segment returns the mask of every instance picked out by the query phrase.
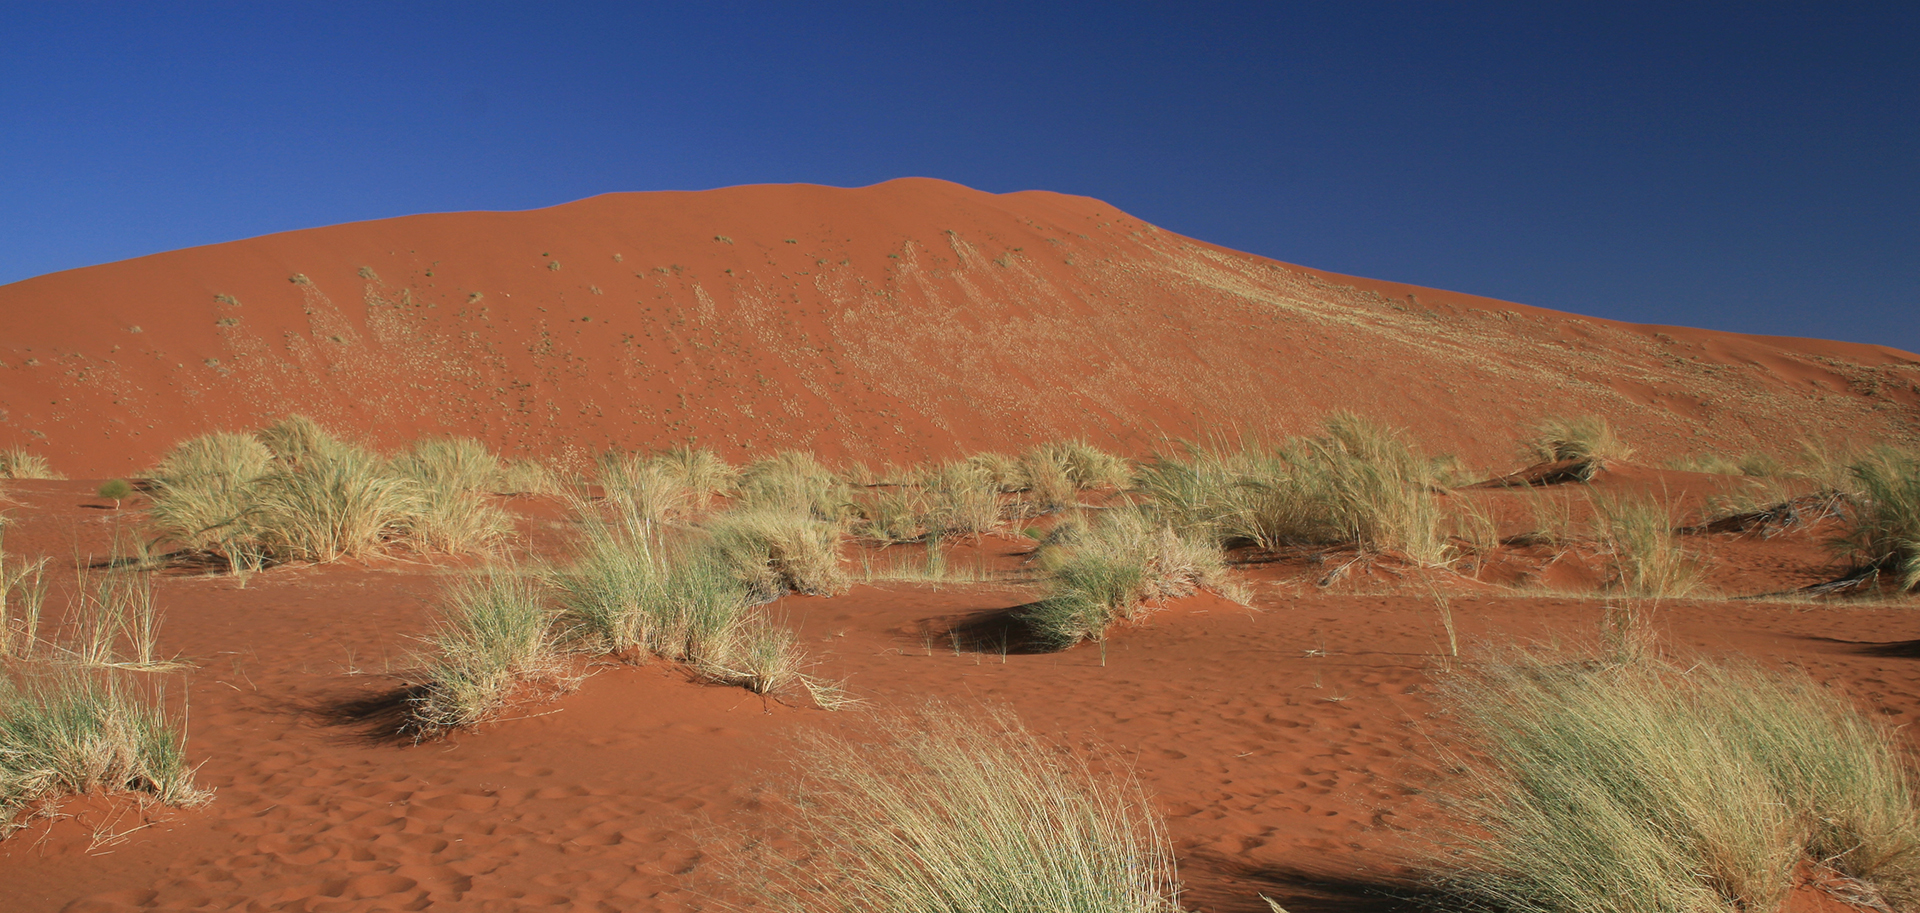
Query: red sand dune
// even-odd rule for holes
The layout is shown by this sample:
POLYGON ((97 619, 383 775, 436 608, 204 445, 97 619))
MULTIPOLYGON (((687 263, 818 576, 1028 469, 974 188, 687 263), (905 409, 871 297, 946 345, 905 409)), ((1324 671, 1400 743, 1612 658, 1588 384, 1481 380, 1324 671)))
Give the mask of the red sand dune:
POLYGON ((1920 356, 1883 347, 1623 324, 1436 290, 1329 274, 1239 253, 1162 231, 1097 200, 1038 191, 994 195, 931 179, 903 179, 861 189, 778 184, 686 193, 612 194, 533 212, 424 215, 292 232, 47 275, 0 288, 0 446, 28 445, 75 478, 136 473, 181 437, 219 428, 250 428, 294 410, 395 445, 428 433, 476 434, 513 455, 576 457, 615 444, 638 447, 695 439, 739 454, 784 446, 877 459, 976 449, 1019 450, 1036 441, 1081 435, 1135 453, 1170 437, 1301 433, 1332 410, 1349 409, 1410 428, 1431 447, 1479 463, 1505 463, 1516 429, 1549 414, 1605 413, 1652 458, 1703 448, 1778 447, 1797 435, 1912 439, 1920 412, 1920 356))

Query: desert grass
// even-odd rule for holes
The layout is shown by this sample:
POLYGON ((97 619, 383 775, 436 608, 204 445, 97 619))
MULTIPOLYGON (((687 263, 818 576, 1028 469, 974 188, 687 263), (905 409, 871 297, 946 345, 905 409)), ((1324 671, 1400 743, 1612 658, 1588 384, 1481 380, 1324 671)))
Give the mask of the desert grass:
POLYGON ((414 480, 424 488, 463 492, 491 492, 499 489, 504 469, 498 456, 477 439, 466 437, 446 437, 416 441, 407 451, 390 460, 390 474, 414 480))
POLYGON ((977 471, 985 474, 1000 493, 1009 493, 1016 492, 1026 487, 1026 479, 1019 460, 1007 454, 996 452, 982 452, 967 456, 963 462, 977 471))
POLYGON ((752 462, 742 471, 737 490, 738 506, 750 511, 807 514, 817 519, 837 523, 849 516, 853 505, 852 493, 848 484, 811 454, 798 451, 784 451, 752 462))
POLYGON ((1848 529, 1833 543, 1838 550, 1851 553, 1857 563, 1889 577, 1900 590, 1920 589, 1920 454, 1891 448, 1880 448, 1853 462, 1850 472, 1855 486, 1856 513, 1848 529))
POLYGON ((256 436, 279 462, 297 464, 311 457, 330 453, 342 446, 342 442, 317 422, 305 415, 293 414, 278 420, 257 432, 256 436))
POLYGON ((1622 440, 1604 417, 1590 416, 1548 418, 1537 423, 1530 437, 1522 443, 1530 457, 1544 461, 1584 461, 1593 464, 1596 470, 1609 462, 1626 461, 1635 451, 1622 440))
POLYGON ((306 451, 296 460, 258 479, 252 486, 251 502, 246 522, 262 553, 280 561, 324 562, 369 555, 379 551, 388 541, 403 536, 426 503, 417 485, 386 473, 378 457, 350 444, 306 451))
POLYGON ((1168 835, 1136 780, 1105 774, 1030 733, 1008 712, 977 717, 935 704, 916 713, 894 715, 881 722, 877 739, 858 742, 820 733, 804 735, 793 761, 796 777, 783 791, 785 818, 774 822, 782 836, 796 841, 802 858, 740 868, 741 893, 757 897, 755 909, 800 913, 878 913, 911 909, 920 913, 1025 913, 1040 910, 1085 913, 1173 913, 1181 909, 1176 867, 1168 835))
POLYGON ((1022 455, 1019 462, 1025 500, 1033 513, 1050 513, 1077 506, 1080 487, 1073 473, 1073 466, 1059 448, 1040 446, 1031 449, 1022 455))
POLYGON ((1433 463, 1396 430, 1344 413, 1327 418, 1322 435, 1288 441, 1276 447, 1186 445, 1184 453, 1161 453, 1136 474, 1134 485, 1167 520, 1187 534, 1209 537, 1226 546, 1249 544, 1268 550, 1288 545, 1354 545, 1368 553, 1397 552, 1420 564, 1442 565, 1452 558, 1444 509, 1434 496, 1433 463))
POLYGON ((274 459, 274 453, 254 435, 229 432, 215 432, 186 440, 174 446, 161 460, 152 473, 156 480, 182 483, 198 477, 213 476, 249 481, 263 475, 269 470, 274 459))
POLYGON ((844 591, 849 583, 839 559, 840 529, 839 524, 803 507, 743 507, 715 516, 705 526, 712 546, 755 593, 769 598, 788 591, 809 595, 834 595, 844 591))
POLYGON ((417 732, 430 733, 476 724, 495 716, 522 683, 564 687, 572 684, 552 630, 542 582, 536 576, 496 570, 475 576, 451 587, 442 597, 442 619, 427 640, 428 655, 423 662, 422 681, 409 707, 410 719, 417 732))
POLYGON ((1869 886, 1896 909, 1908 908, 1920 887, 1920 815, 1898 738, 1801 673, 1776 674, 1741 665, 1590 662, 1548 653, 1518 653, 1442 681, 1443 705, 1463 723, 1471 750, 1451 757, 1462 821, 1478 839, 1463 841, 1441 860, 1443 885, 1472 908, 1544 913, 1629 913, 1778 910, 1798 865, 1826 866, 1869 886))
POLYGON ((854 525, 857 534, 885 545, 922 540, 937 524, 933 515, 933 503, 926 491, 917 486, 903 486, 879 490, 856 496, 855 503, 861 519, 854 525))
POLYGON ((714 497, 731 493, 739 477, 738 471, 710 449, 681 445, 654 453, 649 461, 679 481, 691 499, 694 509, 702 511, 710 510, 714 497))
POLYGON ((18 682, 0 675, 0 837, 17 828, 17 815, 30 805, 49 798, 106 791, 139 793, 169 805, 192 805, 205 801, 210 794, 195 788, 185 756, 183 720, 168 711, 153 682, 137 683, 118 673, 65 667, 18 682))
POLYGON ((78 562, 73 602, 64 620, 69 634, 56 646, 67 660, 81 665, 147 671, 175 669, 180 665, 159 653, 159 635, 164 619, 155 597, 149 559, 142 553, 135 562, 103 571, 94 571, 87 562, 78 562))
POLYGON ((579 509, 583 529, 572 563, 554 575, 561 610, 560 623, 567 642, 632 660, 651 655, 695 665, 724 659, 736 640, 734 630, 748 606, 750 591, 733 563, 703 542, 669 543, 658 528, 635 510, 615 508, 609 516, 584 506, 579 509))
POLYGON ((657 523, 689 511, 695 504, 694 494, 683 475, 669 466, 635 453, 610 451, 601 456, 597 464, 599 480, 606 497, 620 505, 622 510, 636 512, 650 522, 657 523))
POLYGON ((508 494, 553 495, 561 493, 562 487, 558 478, 552 469, 540 461, 528 459, 507 461, 502 467, 499 485, 500 492, 508 494))
POLYGON ((0 479, 43 480, 57 480, 65 477, 53 470, 48 460, 43 456, 32 452, 22 447, 0 449, 0 479))
POLYGON ((1085 639, 1103 640, 1112 624, 1139 618, 1153 600, 1188 595, 1203 587, 1238 597, 1238 590, 1228 580, 1222 553, 1216 544, 1182 535, 1147 512, 1133 508, 1104 512, 1091 522, 1073 521, 1057 528, 1035 555, 1049 589, 1045 597, 1024 609, 1021 619, 1042 644, 1061 650, 1085 639))
POLYGON ((1611 586, 1627 595, 1635 597, 1678 598, 1696 594, 1704 585, 1704 569, 1699 559, 1682 548, 1675 531, 1677 519, 1671 505, 1651 497, 1593 497, 1595 531, 1601 544, 1611 555, 1614 574, 1611 586))
POLYGON ((0 516, 0 660, 12 658, 24 659, 32 657, 39 642, 39 629, 47 592, 44 572, 48 562, 45 557, 35 559, 13 558, 6 553, 4 542, 6 519, 0 516))

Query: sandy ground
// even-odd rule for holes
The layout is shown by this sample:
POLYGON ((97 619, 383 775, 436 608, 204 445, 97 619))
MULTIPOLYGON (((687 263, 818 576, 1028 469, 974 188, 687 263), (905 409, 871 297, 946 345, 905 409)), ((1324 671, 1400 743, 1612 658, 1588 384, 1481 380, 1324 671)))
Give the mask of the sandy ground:
MULTIPOLYGON (((732 897, 722 877, 730 849, 759 832, 760 798, 782 776, 782 753, 794 732, 859 729, 870 716, 696 682, 669 664, 596 665, 577 692, 517 708, 508 719, 425 744, 394 738, 390 702, 418 637, 430 628, 434 597, 458 566, 389 562, 275 569, 239 585, 230 577, 169 576, 158 583, 167 651, 193 668, 165 678, 172 699, 190 705, 189 752, 214 790, 208 806, 176 811, 117 798, 80 798, 48 809, 50 816, 0 843, 5 910, 713 910, 732 897)), ((911 706, 933 695, 961 704, 1010 706, 1034 730, 1136 771, 1167 818, 1191 908, 1215 913, 1264 913, 1260 893, 1297 911, 1395 909, 1417 887, 1422 855, 1448 832, 1427 794, 1439 775, 1426 760, 1452 736, 1428 692, 1453 662, 1471 662, 1473 644, 1546 638, 1591 639, 1607 604, 1603 595, 1441 580, 1469 659, 1454 661, 1428 584, 1383 568, 1316 586, 1324 567, 1302 555, 1240 567, 1256 595, 1247 607, 1205 594, 1171 603, 1103 645, 1026 653, 990 636, 1006 610, 1033 597, 1019 582, 1024 540, 989 538, 948 560, 1016 583, 862 585, 835 599, 789 597, 770 609, 800 631, 816 673, 843 682, 871 707, 911 706)), ((1862 708, 1904 727, 1920 712, 1920 616, 1905 606, 1808 606, 1727 598, 1810 583, 1833 576, 1818 529, 1768 538, 1717 535, 1688 540, 1711 558, 1719 597, 1665 602, 1651 610, 1669 651, 1797 666, 1845 690, 1862 708)), ((106 554, 138 504, 114 512, 84 482, 14 482, 7 545, 12 554, 48 554, 71 569, 75 556, 106 554)), ((562 541, 557 505, 511 501, 541 549, 562 541)), ((1646 484, 1661 474, 1624 471, 1601 487, 1646 484)), ((1518 510, 1512 492, 1475 494, 1505 511, 1518 510)), ((1548 558, 1519 551, 1500 560, 1542 569, 1548 558)))

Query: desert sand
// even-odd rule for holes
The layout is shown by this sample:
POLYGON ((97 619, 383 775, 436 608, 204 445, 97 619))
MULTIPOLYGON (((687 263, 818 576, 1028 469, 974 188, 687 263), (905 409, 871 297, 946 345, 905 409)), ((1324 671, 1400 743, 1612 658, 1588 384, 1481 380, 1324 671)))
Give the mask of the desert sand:
MULTIPOLYGON (((1487 479, 1523 467, 1513 443, 1529 422, 1548 415, 1603 414, 1639 451, 1592 482, 1594 493, 1659 490, 1693 514, 1739 479, 1662 468, 1687 453, 1785 452, 1792 440, 1920 441, 1920 356, 1881 347, 1624 324, 1277 263, 1164 232, 1096 200, 1039 192, 991 194, 913 178, 855 190, 800 185, 604 196, 539 211, 418 216, 294 232, 44 276, 0 288, 0 446, 25 446, 77 481, 12 480, 1 491, 8 554, 51 556, 53 614, 73 597, 73 571, 139 535, 145 498, 102 500, 99 480, 138 476, 178 440, 301 412, 388 449, 434 434, 475 435, 505 453, 583 469, 600 449, 696 442, 738 463, 786 447, 832 460, 913 461, 1077 437, 1137 458, 1172 439, 1302 434, 1343 408, 1393 425, 1487 479)), ((398 733, 394 693, 406 681, 442 588, 479 559, 400 554, 382 559, 274 567, 245 579, 181 566, 159 576, 164 648, 191 667, 167 676, 209 804, 177 810, 110 795, 55 802, 0 845, 0 908, 10 911, 209 910, 707 910, 751 904, 715 871, 756 832, 794 732, 861 730, 866 715, 699 681, 674 664, 582 660, 580 688, 473 728, 418 742, 398 733)), ((844 596, 784 596, 770 610, 797 630, 817 674, 875 708, 935 697, 1011 708, 1035 731, 1134 770, 1169 823, 1190 910, 1263 913, 1265 894, 1295 912, 1406 909, 1447 823, 1431 796, 1434 749, 1456 735, 1431 702, 1432 683, 1484 642, 1593 638, 1609 605, 1600 555, 1516 544, 1444 573, 1378 561, 1344 576, 1326 572, 1346 556, 1310 548, 1235 556, 1248 604, 1207 593, 1171 600, 1101 643, 1042 653, 1008 634, 1007 611, 1036 599, 1031 539, 1013 531, 952 544, 947 562, 976 569, 982 583, 862 582, 861 568, 913 553, 853 542, 843 556, 857 584, 844 596), (1444 598, 1467 650, 1455 658, 1436 608, 1444 598)), ((1805 671, 1900 727, 1920 715, 1920 624, 1910 596, 1842 603, 1741 599, 1831 581, 1846 569, 1824 546, 1832 524, 1685 537, 1709 565, 1708 595, 1641 606, 1674 656, 1738 656, 1805 671)), ((571 536, 566 505, 549 495, 498 499, 517 519, 521 552, 559 557, 571 536)), ((1510 535, 1524 530, 1528 489, 1462 487, 1510 535)))

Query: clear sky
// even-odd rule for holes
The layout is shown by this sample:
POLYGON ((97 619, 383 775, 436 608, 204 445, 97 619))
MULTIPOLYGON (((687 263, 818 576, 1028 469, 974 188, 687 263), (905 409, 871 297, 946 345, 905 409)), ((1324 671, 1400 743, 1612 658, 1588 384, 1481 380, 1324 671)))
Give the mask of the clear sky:
POLYGON ((602 193, 789 181, 858 186, 906 175, 939 177, 987 190, 1045 189, 1094 196, 1173 231, 1294 263, 1628 320, 1875 342, 1920 352, 1920 4, 1640 3, 1389 4, 1001 3, 48 3, 0 2, 0 281, 276 231, 431 211, 537 208, 602 193))

